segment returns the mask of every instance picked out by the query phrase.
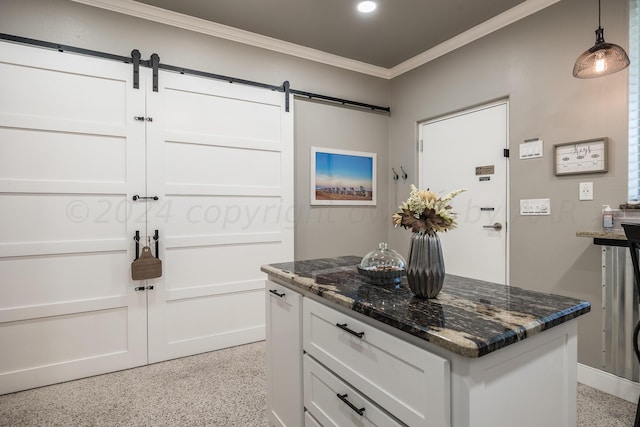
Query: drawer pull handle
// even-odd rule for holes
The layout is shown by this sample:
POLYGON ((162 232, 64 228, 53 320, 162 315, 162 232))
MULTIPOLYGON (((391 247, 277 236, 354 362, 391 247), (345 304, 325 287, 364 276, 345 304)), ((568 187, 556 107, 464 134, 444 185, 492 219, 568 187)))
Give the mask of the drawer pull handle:
POLYGON ((336 323, 336 326, 345 331, 359 338, 361 338, 364 336, 364 332, 356 332, 349 328, 348 328, 346 323, 342 324, 338 323, 336 323))
POLYGON ((278 290, 273 289, 271 290, 269 290, 269 292, 281 298, 285 296, 285 293, 281 293, 281 294, 276 291, 278 290))
POLYGON ((364 415, 365 408, 358 408, 352 404, 352 403, 347 400, 347 394, 342 395, 338 393, 337 396, 340 400, 346 404, 359 415, 362 416, 364 415))

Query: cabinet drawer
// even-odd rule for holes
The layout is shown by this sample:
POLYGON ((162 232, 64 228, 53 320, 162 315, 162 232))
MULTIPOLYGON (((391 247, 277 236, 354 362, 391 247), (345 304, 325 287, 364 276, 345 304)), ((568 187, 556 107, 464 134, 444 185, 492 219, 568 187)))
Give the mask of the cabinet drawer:
POLYGON ((325 427, 343 427, 352 426, 373 427, 377 426, 384 427, 401 427, 399 423, 379 408, 372 402, 357 391, 340 380, 308 355, 304 355, 304 402, 307 409, 319 423, 325 427))
POLYGON ((273 299, 274 303, 278 304, 282 306, 283 304, 289 307, 287 311, 294 311, 298 314, 301 309, 302 299, 302 295, 281 285, 270 280, 266 280, 266 295, 273 299))
POLYGON ((305 415, 304 419, 305 423, 304 422, 304 427, 322 427, 322 425, 318 423, 318 421, 307 411, 305 411, 305 415))
POLYGON ((302 299, 301 295, 271 281, 266 281, 266 366, 267 388, 267 412, 271 425, 279 427, 298 427, 303 423, 302 379, 302 334, 301 321, 302 299))
POLYGON ((450 369, 448 361, 341 312, 305 297, 303 303, 303 349, 329 369, 406 424, 413 426, 434 426, 441 427, 450 425, 450 369))

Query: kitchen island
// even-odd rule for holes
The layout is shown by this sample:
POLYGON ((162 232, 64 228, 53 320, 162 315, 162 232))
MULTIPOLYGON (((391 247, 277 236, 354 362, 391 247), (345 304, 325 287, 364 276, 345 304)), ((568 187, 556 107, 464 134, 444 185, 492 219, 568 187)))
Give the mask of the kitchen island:
POLYGON ((588 302, 465 278, 447 275, 443 289, 436 299, 426 300, 414 297, 406 285, 382 286, 369 284, 356 270, 360 257, 338 257, 261 266, 267 276, 267 355, 268 413, 272 425, 309 426, 388 425, 476 427, 485 426, 576 426, 577 317, 591 311, 588 302))

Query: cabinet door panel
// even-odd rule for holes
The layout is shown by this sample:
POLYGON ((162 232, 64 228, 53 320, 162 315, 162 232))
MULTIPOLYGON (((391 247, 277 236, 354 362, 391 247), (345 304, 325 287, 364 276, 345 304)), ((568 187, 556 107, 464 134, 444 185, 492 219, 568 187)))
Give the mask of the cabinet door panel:
POLYGON ((266 324, 267 356, 267 410, 271 425, 295 427, 303 425, 302 378, 302 346, 301 317, 302 299, 301 295, 271 281, 266 281, 266 307, 267 319, 266 324))

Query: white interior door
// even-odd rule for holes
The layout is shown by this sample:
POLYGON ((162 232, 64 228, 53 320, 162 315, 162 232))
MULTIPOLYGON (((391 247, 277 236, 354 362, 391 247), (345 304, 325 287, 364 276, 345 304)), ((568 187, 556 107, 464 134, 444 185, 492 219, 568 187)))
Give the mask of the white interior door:
POLYGON ((149 213, 149 234, 159 229, 160 253, 165 273, 161 278, 149 281, 155 288, 149 292, 149 361, 153 362, 265 339, 264 274, 260 272, 260 265, 293 259, 293 112, 285 112, 285 96, 279 92, 161 71, 159 92, 148 91, 148 114, 154 120, 148 123, 148 196, 159 196, 158 202, 151 202, 149 213))
POLYGON ((467 188, 465 192, 453 199, 452 205, 458 214, 458 228, 446 233, 441 233, 441 238, 447 273, 505 284, 507 283, 507 217, 508 158, 504 157, 503 150, 508 147, 508 102, 500 102, 420 124, 420 137, 422 149, 420 156, 420 188, 428 188, 442 195, 459 188, 467 188))
POLYGON ((133 121, 134 112, 144 108, 144 94, 132 88, 132 65, 4 43, 0 43, 0 208, 0 390, 0 394, 139 365, 146 364, 146 295, 132 290, 135 285, 130 279, 129 264, 133 258, 133 230, 144 222, 144 211, 129 202, 133 194, 144 190, 144 128, 133 121))

